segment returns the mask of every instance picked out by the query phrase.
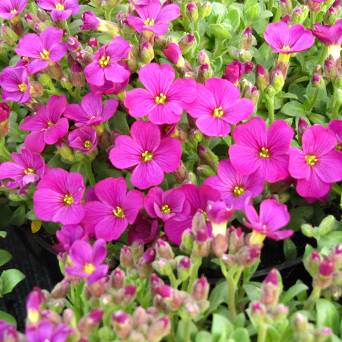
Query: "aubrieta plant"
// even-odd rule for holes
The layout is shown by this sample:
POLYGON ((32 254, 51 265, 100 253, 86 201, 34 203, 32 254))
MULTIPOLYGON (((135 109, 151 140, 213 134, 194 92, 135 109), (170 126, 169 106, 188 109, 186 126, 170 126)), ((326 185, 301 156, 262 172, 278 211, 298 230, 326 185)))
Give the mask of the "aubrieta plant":
MULTIPOLYGON (((0 79, 0 162, 1 220, 12 226, 22 226, 44 236, 51 233, 63 278, 50 292, 35 287, 26 301, 27 316, 25 331, 18 331, 9 316, 1 312, 0 329, 0 342, 98 342, 129 341, 240 342, 257 341, 336 342, 342 340, 342 227, 341 223, 342 181, 342 78, 341 55, 342 35, 341 0, 255 0, 214 2, 173 0, 89 0, 1 0, 0 79)), ((9 285, 0 277, 0 294, 9 285)))

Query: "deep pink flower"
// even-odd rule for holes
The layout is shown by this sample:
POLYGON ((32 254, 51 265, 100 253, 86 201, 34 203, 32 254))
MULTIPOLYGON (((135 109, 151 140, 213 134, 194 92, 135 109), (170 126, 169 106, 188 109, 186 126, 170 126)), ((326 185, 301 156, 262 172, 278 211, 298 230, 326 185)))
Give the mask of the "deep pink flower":
POLYGON ((14 326, 3 320, 0 320, 0 341, 3 342, 7 341, 11 341, 15 342, 19 340, 18 334, 16 329, 15 326, 14 326))
POLYGON ((51 17, 53 21, 63 21, 67 20, 70 16, 75 15, 79 12, 80 8, 77 0, 37 0, 38 6, 50 12, 51 17))
POLYGON ((169 27, 169 23, 174 20, 180 16, 180 10, 179 6, 175 4, 171 4, 162 6, 159 1, 151 1, 146 5, 138 6, 135 8, 138 16, 129 15, 127 19, 129 25, 134 28, 137 32, 150 31, 154 33, 158 36, 162 36, 167 32, 169 27))
POLYGON ((196 100, 188 106, 187 110, 190 115, 195 118, 197 127, 205 134, 209 136, 226 136, 230 131, 230 125, 233 124, 235 125, 253 113, 254 107, 252 100, 240 98, 240 91, 230 82, 226 80, 217 78, 211 78, 203 85, 198 85, 197 90, 198 94, 196 100))
POLYGON ((182 54, 182 52, 178 44, 173 42, 169 42, 165 48, 164 47, 163 53, 168 60, 172 63, 178 66, 182 66, 183 63, 184 65, 184 60, 182 54))
POLYGON ((84 153, 89 153, 93 152, 96 148, 97 144, 97 139, 96 130, 92 128, 87 126, 83 126, 74 130, 70 133, 69 132, 68 140, 69 146, 76 150, 80 151, 84 153))
POLYGON ((261 194, 263 190, 264 179, 258 172, 245 176, 236 171, 229 160, 224 160, 219 162, 217 176, 211 176, 206 179, 204 184, 205 184, 220 192, 223 199, 228 207, 232 207, 237 210, 243 209, 246 198, 250 197, 253 198, 261 194))
POLYGON ((85 230, 81 225, 77 224, 75 225, 63 225, 56 233, 56 237, 59 243, 56 247, 56 249, 60 252, 69 251, 70 248, 75 241, 80 240, 86 239, 87 237, 85 230))
POLYGON ((119 36, 115 38, 108 44, 100 48, 93 56, 93 61, 85 67, 84 71, 87 81, 91 84, 99 87, 104 85, 105 81, 110 81, 115 83, 119 83, 124 82, 129 78, 130 73, 124 66, 120 64, 123 59, 127 58, 131 47, 126 40, 119 36))
POLYGON ((334 25, 323 25, 319 23, 314 24, 314 28, 312 31, 315 36, 323 43, 327 45, 334 45, 341 46, 342 42, 342 19, 338 19, 334 25))
POLYGON ((174 81, 175 77, 175 73, 171 66, 167 64, 159 65, 155 63, 151 63, 141 68, 139 72, 139 79, 147 89, 137 88, 127 92, 124 103, 128 110, 130 115, 134 117, 142 117, 146 115, 149 117, 150 121, 156 124, 170 124, 178 122, 181 118, 182 113, 185 105, 194 101, 197 94, 196 89, 196 82, 191 79, 178 79, 174 81))
MULTIPOLYGON (((123 82, 116 83, 114 82, 108 81, 106 80, 104 84, 101 86, 97 86, 90 84, 90 90, 95 94, 101 95, 106 94, 118 94, 122 92, 127 86, 129 82, 129 78, 128 78, 123 82)), ((129 73, 129 69, 127 64, 125 63, 121 63, 121 64, 129 73)))
POLYGON ((134 243, 139 243, 148 244, 154 241, 158 237, 159 233, 159 228, 157 220, 151 220, 142 216, 143 215, 138 215, 138 216, 133 225, 129 228, 128 233, 128 242, 130 245, 134 243))
POLYGON ((340 120, 334 119, 336 120, 332 120, 329 124, 329 127, 334 133, 336 137, 337 141, 336 149, 342 152, 342 120, 340 120))
POLYGON ((11 110, 9 106, 5 103, 1 102, 0 105, 0 123, 4 122, 4 121, 8 120, 8 119, 10 115, 11 110))
POLYGON ((48 27, 42 32, 38 34, 31 33, 27 34, 22 38, 20 39, 17 47, 16 52, 19 56, 28 57, 32 60, 27 64, 27 69, 30 74, 33 74, 45 69, 52 63, 60 61, 63 58, 67 51, 65 44, 61 42, 63 35, 63 30, 52 27, 48 27))
POLYGON ((185 194, 179 189, 172 189, 164 192, 160 187, 156 187, 151 189, 150 189, 144 200, 144 206, 146 211, 150 217, 158 217, 162 220, 165 221, 175 216, 184 215, 188 215, 190 212, 190 207, 188 203, 185 199, 185 194))
POLYGON ((121 178, 107 178, 97 183, 94 188, 97 201, 91 201, 86 203, 85 217, 83 222, 89 233, 91 234, 95 233, 96 237, 104 239, 107 241, 116 240, 121 236, 129 224, 133 224, 143 204, 143 194, 135 190, 127 191, 127 186, 124 178, 120 177, 121 178))
POLYGON ((255 172, 259 172, 262 177, 268 182, 273 183, 288 177, 288 155, 290 144, 294 134, 293 129, 283 120, 277 120, 271 124, 267 130, 265 121, 261 117, 256 117, 244 124, 237 127, 233 133, 235 144, 230 146, 229 151, 230 160, 234 168, 243 175, 250 175, 255 172))
POLYGON ((72 332, 72 329, 66 325, 62 323, 56 325, 50 321, 45 320, 38 323, 38 325, 30 326, 26 329, 25 335, 28 342, 44 342, 48 341, 53 342, 65 342, 72 332))
POLYGON ((26 302, 27 320, 27 325, 34 325, 38 323, 41 317, 41 306, 44 300, 44 296, 42 290, 39 288, 34 288, 30 293, 27 298, 26 302))
POLYGON ((296 189, 299 195, 308 198, 321 198, 329 192, 331 184, 342 180, 342 153, 336 150, 337 142, 336 138, 331 130, 319 125, 315 125, 306 129, 302 137, 302 150, 298 148, 292 148, 290 151, 289 172, 293 178, 297 179, 296 189))
POLYGON ((87 241, 79 240, 74 242, 70 249, 70 253, 71 265, 65 268, 66 273, 74 277, 86 279, 88 284, 91 284, 102 278, 106 276, 108 272, 108 265, 104 264, 105 259, 107 254, 106 244, 104 240, 98 239, 92 247, 87 241))
POLYGON ((224 74, 224 78, 234 84, 235 84, 239 81, 242 76, 252 71, 253 69, 253 63, 249 62, 244 63, 237 60, 233 60, 232 62, 226 65, 224 74))
MULTIPOLYGON (((217 190, 213 189, 209 186, 203 185, 199 187, 195 185, 191 184, 186 184, 179 188, 184 194, 186 200, 190 206, 190 211, 188 215, 178 215, 166 221, 164 229, 167 236, 170 241, 176 244, 180 244, 183 232, 188 229, 191 229, 193 216, 199 211, 205 213, 209 201, 217 201, 221 198, 220 194, 217 190)), ((207 221, 208 235, 211 230, 211 225, 209 221, 207 221)))
POLYGON ((4 0, 0 1, 0 18, 7 19, 12 19, 17 16, 21 13, 23 12, 27 5, 27 0, 4 0))
POLYGON ((81 25, 81 29, 84 30, 97 30, 101 22, 101 19, 97 17, 94 13, 90 11, 87 11, 82 14, 82 18, 83 24, 81 25))
POLYGON ((154 186, 158 185, 164 180, 164 173, 167 173, 176 171, 180 163, 182 150, 180 141, 176 139, 167 137, 162 138, 159 127, 151 123, 140 121, 135 121, 131 127, 131 136, 123 135, 116 138, 115 142, 115 146, 111 149, 109 157, 113 166, 119 169, 124 169, 134 167, 131 177, 131 181, 133 185, 141 189, 145 189, 154 186))
POLYGON ((297 24, 290 26, 283 21, 280 21, 275 23, 271 23, 267 25, 266 30, 264 34, 264 38, 273 50, 273 52, 286 54, 300 52, 309 49, 314 43, 314 37, 310 30, 305 29, 301 24, 297 24))
POLYGON ((286 205, 279 203, 273 199, 267 199, 262 201, 260 205, 259 214, 256 211, 252 203, 248 200, 246 201, 245 210, 245 214, 247 221, 245 221, 245 225, 249 228, 255 231, 272 239, 276 240, 280 240, 285 239, 289 237, 293 234, 293 230, 279 230, 288 224, 290 220, 290 216, 286 205))
POLYGON ((69 126, 68 120, 61 117, 67 106, 67 101, 65 96, 51 96, 47 104, 40 107, 36 114, 26 117, 19 127, 23 130, 32 132, 26 137, 24 145, 32 151, 41 152, 44 150, 46 144, 51 145, 55 144, 67 134, 69 126))
POLYGON ((76 224, 80 223, 84 216, 84 208, 81 202, 82 200, 85 189, 83 178, 79 173, 69 172, 59 168, 52 169, 49 169, 39 183, 34 194, 34 211, 38 219, 45 221, 50 221, 65 224, 76 224))
POLYGON ((93 93, 89 93, 83 97, 80 104, 71 104, 67 106, 64 116, 76 122, 76 126, 88 125, 89 126, 98 125, 109 120, 113 116, 117 109, 118 105, 118 101, 115 99, 110 99, 102 103, 102 95, 97 95, 93 93))
POLYGON ((12 161, 4 162, 0 165, 0 180, 11 180, 16 187, 22 188, 28 185, 28 184, 37 182, 44 174, 45 170, 45 163, 43 158, 37 153, 35 153, 27 149, 23 149, 20 153, 15 153, 15 152, 11 154, 12 161))
POLYGON ((2 89, 2 97, 4 100, 17 102, 21 103, 25 103, 31 100, 30 91, 30 84, 28 78, 27 72, 25 67, 8 67, 3 70, 0 75, 0 85, 2 89))

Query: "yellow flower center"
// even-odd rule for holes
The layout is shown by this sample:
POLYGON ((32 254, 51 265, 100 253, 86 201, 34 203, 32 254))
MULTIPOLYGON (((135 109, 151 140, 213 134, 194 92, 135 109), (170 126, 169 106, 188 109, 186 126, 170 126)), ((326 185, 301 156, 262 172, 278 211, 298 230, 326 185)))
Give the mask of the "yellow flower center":
POLYGON ((233 190, 233 193, 235 197, 238 197, 244 194, 245 192, 245 188, 241 186, 235 186, 233 190))
POLYGON ((90 275, 94 272, 96 268, 94 264, 92 263, 86 263, 83 268, 83 270, 86 274, 90 275))
POLYGON ((147 26, 153 26, 155 22, 155 20, 151 18, 146 18, 144 21, 144 25, 147 26))
POLYGON ((165 204, 161 206, 161 212, 164 214, 169 214, 171 213, 171 209, 168 204, 165 204))
POLYGON ((270 157, 270 153, 268 148, 264 147, 262 147, 259 152, 259 155, 260 157, 265 159, 270 157))
POLYGON ((84 145, 83 143, 84 148, 89 149, 91 149, 93 146, 92 142, 89 140, 84 141, 84 145))
POLYGON ((318 160, 317 156, 312 154, 307 154, 309 155, 305 155, 305 159, 306 163, 310 166, 315 166, 318 161, 318 160))
POLYGON ((144 151, 141 155, 141 158, 143 162, 147 162, 152 160, 153 156, 152 152, 148 151, 144 151))
POLYGON ((221 118, 224 114, 222 107, 221 106, 216 108, 213 111, 212 115, 217 118, 221 118))
POLYGON ((45 49, 43 49, 40 53, 40 55, 41 59, 46 60, 50 59, 49 58, 49 51, 45 49))
POLYGON ((64 204, 69 206, 73 204, 74 203, 74 199, 72 195, 70 193, 66 193, 68 194, 65 194, 63 200, 64 204))
POLYGON ((55 9, 58 10, 64 10, 65 8, 65 6, 63 4, 59 3, 58 2, 55 6, 55 9))
POLYGON ((24 171, 24 173, 25 175, 34 174, 35 172, 36 171, 32 168, 26 168, 24 171))
POLYGON ((30 322, 31 323, 35 324, 39 322, 40 316, 40 314, 38 310, 32 309, 28 309, 27 316, 27 317, 30 322))
POLYGON ((267 236, 257 231, 253 230, 252 234, 251 232, 250 241, 251 245, 262 245, 263 242, 266 237, 267 236))
POLYGON ((163 93, 161 93, 155 97, 155 103, 158 104, 165 104, 167 98, 165 94, 163 93))
POLYGON ((47 123, 48 127, 51 127, 55 124, 53 122, 49 120, 47 123))
POLYGON ((336 150, 341 151, 342 151, 342 143, 338 143, 336 146, 336 150))
POLYGON ((288 51, 291 50, 291 46, 287 44, 288 45, 284 45, 282 48, 282 50, 288 51))
POLYGON ((98 62, 100 66, 100 67, 104 68, 107 67, 110 61, 110 57, 105 55, 103 55, 99 60, 98 62))
POLYGON ((117 206, 112 210, 114 211, 112 211, 114 216, 118 218, 124 218, 125 216, 124 210, 121 207, 117 206))
POLYGON ((25 93, 27 89, 27 85, 25 83, 22 83, 18 84, 18 87, 19 91, 24 93, 24 91, 25 93))
POLYGON ((10 14, 17 14, 17 9, 12 9, 10 12, 10 14))

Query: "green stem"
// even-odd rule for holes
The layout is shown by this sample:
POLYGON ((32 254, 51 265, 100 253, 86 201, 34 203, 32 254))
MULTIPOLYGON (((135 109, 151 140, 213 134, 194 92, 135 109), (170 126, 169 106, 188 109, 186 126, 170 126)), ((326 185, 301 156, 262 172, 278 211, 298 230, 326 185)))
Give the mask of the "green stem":
POLYGON ((316 286, 316 287, 313 288, 313 290, 310 295, 306 302, 305 306, 303 307, 307 310, 311 310, 313 307, 315 303, 319 298, 321 293, 321 289, 316 286))
POLYGON ((271 124, 274 120, 274 115, 275 117, 274 110, 274 96, 268 95, 266 97, 266 106, 268 110, 268 115, 269 121, 271 124))
POLYGON ((184 326, 183 324, 184 334, 184 342, 190 342, 191 340, 191 336, 190 325, 191 321, 190 317, 185 317, 183 320, 184 326))
POLYGON ((198 275, 198 271, 200 267, 202 259, 201 257, 195 257, 193 261, 192 267, 190 273, 191 271, 190 275, 187 292, 190 293, 191 293, 194 281, 197 279, 198 275))
POLYGON ((178 287, 178 282, 176 277, 175 276, 173 271, 171 271, 168 275, 169 281, 170 279, 171 286, 175 289, 179 288, 178 287))
POLYGON ((265 323, 261 323, 259 326, 258 331, 258 335, 257 342, 264 342, 266 341, 267 333, 267 327, 265 323))
POLYGON ((311 97, 308 101, 308 107, 307 111, 309 115, 312 110, 316 102, 318 96, 319 90, 318 88, 314 88, 314 91, 311 97))

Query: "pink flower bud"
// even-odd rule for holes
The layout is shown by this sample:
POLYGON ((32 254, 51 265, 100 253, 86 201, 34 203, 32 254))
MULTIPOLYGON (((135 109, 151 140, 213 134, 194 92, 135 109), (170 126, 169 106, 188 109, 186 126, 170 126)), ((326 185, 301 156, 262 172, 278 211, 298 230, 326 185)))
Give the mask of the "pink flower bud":
POLYGON ((147 340, 152 342, 155 341, 160 341, 161 339, 169 334, 171 326, 170 319, 166 316, 165 316, 153 321, 148 330, 147 339, 147 340))
POLYGON ((10 112, 10 108, 7 104, 2 102, 1 104, 0 102, 0 123, 5 121, 9 118, 10 112))
POLYGON ((174 43, 170 42, 172 43, 168 43, 166 47, 163 51, 164 54, 167 59, 172 63, 178 66, 179 67, 183 67, 184 65, 184 58, 183 58, 181 50, 178 44, 174 43))
POLYGON ((319 274, 325 277, 327 277, 331 276, 335 269, 335 265, 333 260, 331 258, 327 257, 323 259, 324 260, 320 263, 319 270, 319 274))
POLYGON ((131 319, 129 315, 123 311, 118 311, 112 315, 112 317, 114 324, 114 330, 117 336, 121 339, 127 339, 130 334, 132 330, 132 324, 131 319))
POLYGON ((120 265, 125 268, 127 268, 129 269, 133 267, 134 263, 134 261, 132 251, 130 247, 128 246, 124 246, 121 248, 120 255, 120 265))
POLYGON ((197 279, 194 283, 192 291, 192 297, 197 301, 202 301, 207 300, 210 287, 206 277, 202 276, 201 278, 197 279))
POLYGON ((98 46, 98 41, 95 37, 91 37, 88 41, 88 45, 93 48, 97 48, 98 46))
POLYGON ((119 267, 118 267, 112 272, 111 276, 111 280, 112 286, 116 289, 122 288, 124 284, 125 276, 125 274, 123 270, 119 267))
POLYGON ((304 135, 303 134, 308 127, 309 127, 309 123, 304 118, 300 117, 298 123, 298 130, 300 135, 304 135))
POLYGON ((174 254, 172 249, 169 243, 162 239, 158 239, 155 244, 155 249, 157 256, 157 258, 163 258, 168 260, 174 258, 174 254))
POLYGON ((136 286, 132 284, 131 284, 124 287, 124 299, 125 303, 131 302, 135 297, 136 295, 136 286))

